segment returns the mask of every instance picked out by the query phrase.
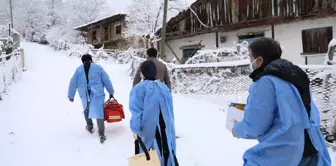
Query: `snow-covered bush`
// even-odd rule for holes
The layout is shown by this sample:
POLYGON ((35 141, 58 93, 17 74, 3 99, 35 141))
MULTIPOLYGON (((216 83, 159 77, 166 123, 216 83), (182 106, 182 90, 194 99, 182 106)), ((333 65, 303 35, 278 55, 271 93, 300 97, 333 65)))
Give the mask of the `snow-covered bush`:
POLYGON ((15 49, 14 44, 12 37, 7 37, 9 38, 4 38, 0 39, 1 44, 0 45, 1 46, 0 49, 1 54, 0 55, 3 54, 7 55, 8 54, 13 53, 11 52, 15 49))
POLYGON ((70 45, 70 48, 66 51, 68 56, 73 57, 80 57, 85 54, 89 54, 93 55, 92 51, 90 50, 94 48, 93 47, 92 45, 83 45, 73 44, 75 45, 70 45))
POLYGON ((228 95, 231 94, 235 94, 247 91, 247 87, 245 85, 251 83, 250 79, 246 76, 249 70, 247 63, 246 65, 235 66, 222 64, 218 68, 217 66, 209 65, 207 67, 173 68, 171 71, 171 79, 173 83, 173 91, 176 92, 186 94, 224 94, 228 95))
POLYGON ((54 40, 50 42, 49 45, 51 47, 56 51, 64 51, 68 50, 73 46, 66 41, 58 40, 54 40))
POLYGON ((187 60, 185 63, 186 64, 191 64, 208 63, 219 62, 228 61, 232 61, 244 59, 248 59, 248 43, 245 41, 240 44, 237 44, 235 47, 231 48, 223 48, 212 50, 211 49, 207 50, 201 50, 197 51, 195 55, 187 60))

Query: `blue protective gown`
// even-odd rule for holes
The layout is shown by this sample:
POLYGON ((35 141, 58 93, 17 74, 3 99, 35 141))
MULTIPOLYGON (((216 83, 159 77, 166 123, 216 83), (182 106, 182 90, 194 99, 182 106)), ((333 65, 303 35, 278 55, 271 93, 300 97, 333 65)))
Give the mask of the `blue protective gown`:
POLYGON ((297 166, 301 160, 304 148, 304 129, 307 129, 313 145, 318 152, 319 161, 317 166, 331 166, 331 160, 322 134, 320 131, 320 114, 313 100, 311 98, 311 107, 310 120, 305 107, 302 101, 299 93, 296 87, 290 83, 277 77, 268 75, 262 77, 251 85, 249 91, 250 94, 245 108, 244 119, 236 124, 233 129, 235 133, 239 138, 252 139, 257 139, 260 143, 246 151, 243 157, 244 162, 244 166, 297 166))
POLYGON ((158 149, 157 142, 155 138, 156 128, 159 124, 159 115, 161 110, 162 115, 165 122, 167 139, 168 142, 169 152, 168 166, 175 166, 173 155, 173 151, 176 156, 176 140, 174 122, 173 102, 172 97, 170 90, 166 85, 159 81, 154 81, 144 80, 133 87, 130 94, 129 108, 132 114, 130 122, 130 126, 132 131, 140 136, 144 142, 145 146, 149 149, 151 148, 157 151, 161 161, 161 165, 163 165, 162 157, 158 149))
POLYGON ((85 110, 87 106, 87 101, 91 102, 90 103, 89 112, 89 119, 104 119, 104 107, 105 97, 104 88, 106 88, 109 94, 114 94, 114 90, 112 84, 108 75, 105 71, 100 65, 92 63, 90 67, 88 76, 89 80, 88 85, 87 82, 86 77, 84 69, 84 65, 79 66, 76 70, 70 82, 68 93, 68 98, 73 99, 75 95, 77 88, 82 102, 83 110, 85 110), (92 91, 88 98, 88 87, 92 91))

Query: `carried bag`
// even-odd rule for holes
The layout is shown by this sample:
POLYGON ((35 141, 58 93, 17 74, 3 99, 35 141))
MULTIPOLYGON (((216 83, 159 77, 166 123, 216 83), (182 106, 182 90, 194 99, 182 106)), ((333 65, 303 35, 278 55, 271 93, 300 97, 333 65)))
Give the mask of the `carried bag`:
POLYGON ((113 98, 111 98, 107 100, 104 105, 104 119, 106 122, 111 123, 122 121, 125 117, 123 107, 123 105, 117 102, 118 101, 113 98))
POLYGON ((128 160, 129 166, 161 166, 161 163, 156 150, 154 150, 148 151, 140 137, 139 136, 137 140, 135 140, 135 155, 128 158, 128 160), (139 145, 143 151, 143 153, 139 153, 139 145))

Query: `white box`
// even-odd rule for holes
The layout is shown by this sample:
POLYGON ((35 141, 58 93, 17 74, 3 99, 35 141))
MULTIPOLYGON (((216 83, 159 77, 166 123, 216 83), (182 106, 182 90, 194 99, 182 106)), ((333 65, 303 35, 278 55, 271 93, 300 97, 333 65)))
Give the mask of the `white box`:
POLYGON ((244 114, 244 110, 245 104, 237 103, 231 103, 228 108, 226 123, 226 128, 231 132, 234 126, 234 122, 232 121, 237 120, 239 122, 243 120, 244 114))

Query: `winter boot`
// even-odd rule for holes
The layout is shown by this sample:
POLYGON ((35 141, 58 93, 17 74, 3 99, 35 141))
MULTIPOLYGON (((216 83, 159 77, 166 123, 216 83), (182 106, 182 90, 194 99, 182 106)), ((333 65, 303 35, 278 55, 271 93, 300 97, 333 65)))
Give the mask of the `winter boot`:
POLYGON ((104 143, 105 139, 106 141, 106 136, 102 133, 99 134, 100 142, 103 143, 104 143))
POLYGON ((87 126, 86 125, 86 129, 89 133, 93 134, 91 133, 94 133, 94 131, 93 127, 87 126))

